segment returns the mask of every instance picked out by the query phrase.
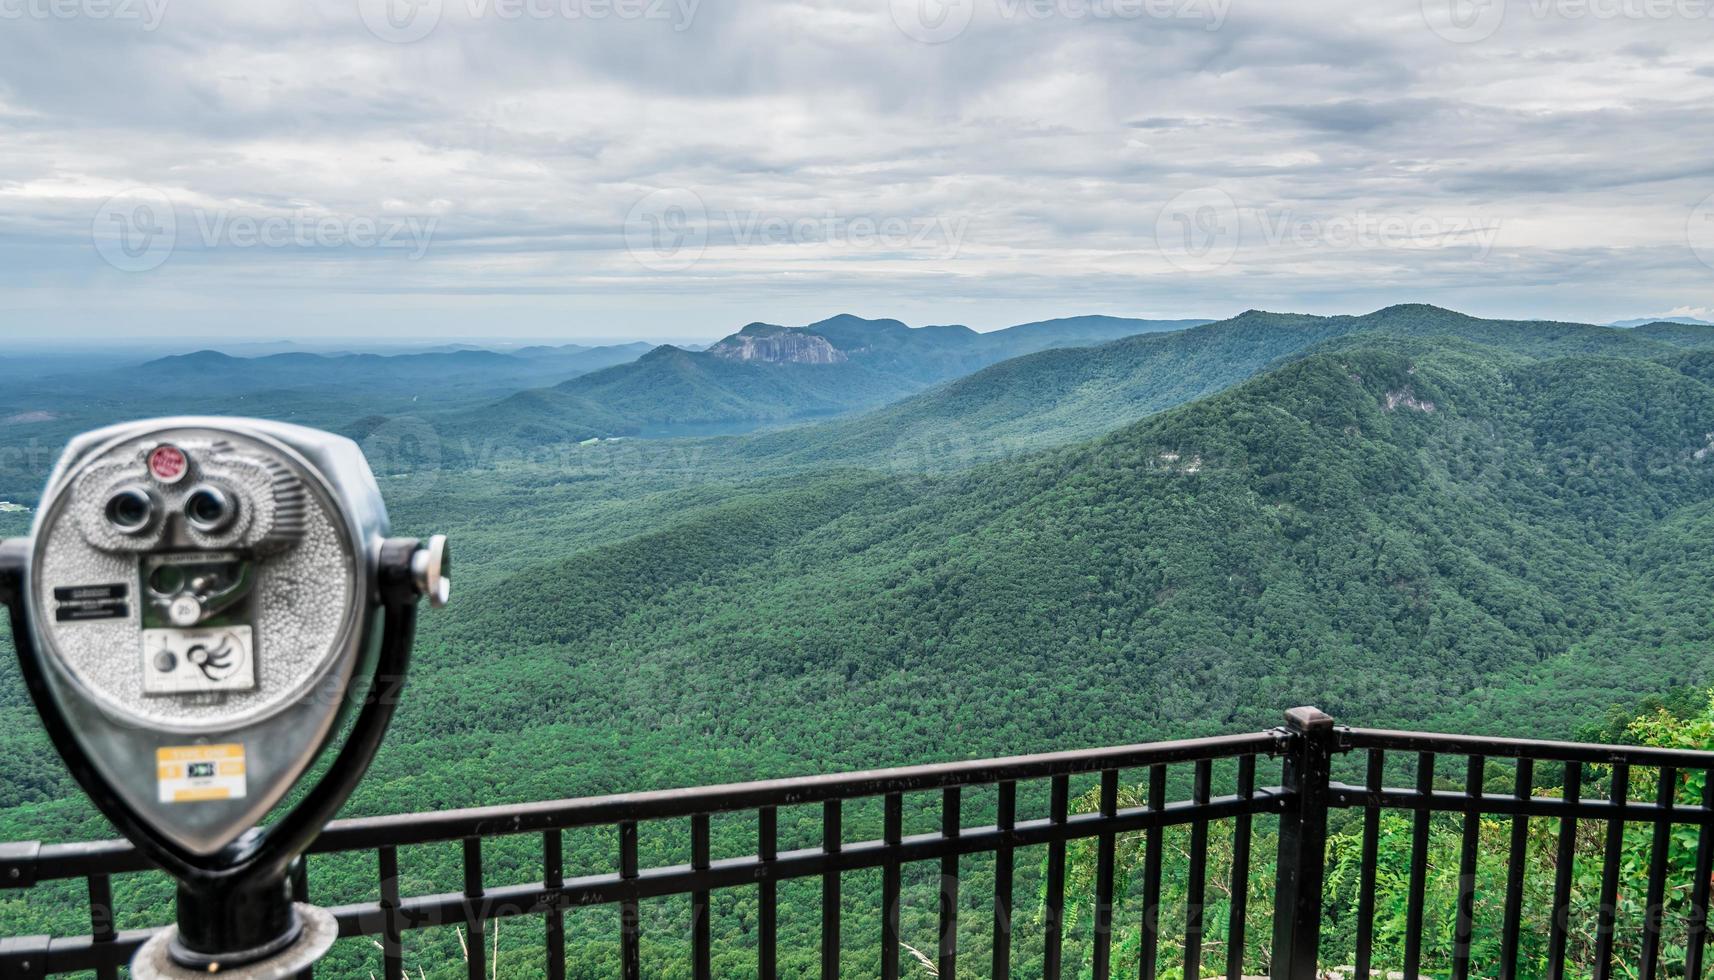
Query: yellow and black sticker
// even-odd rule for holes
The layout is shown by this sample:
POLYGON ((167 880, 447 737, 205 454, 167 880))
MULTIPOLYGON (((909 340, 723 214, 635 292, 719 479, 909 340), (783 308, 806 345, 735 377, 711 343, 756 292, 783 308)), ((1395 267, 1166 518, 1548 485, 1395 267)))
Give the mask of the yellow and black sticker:
POLYGON ((158 800, 163 804, 240 799, 246 796, 246 766, 245 747, 240 744, 164 747, 157 749, 158 800))

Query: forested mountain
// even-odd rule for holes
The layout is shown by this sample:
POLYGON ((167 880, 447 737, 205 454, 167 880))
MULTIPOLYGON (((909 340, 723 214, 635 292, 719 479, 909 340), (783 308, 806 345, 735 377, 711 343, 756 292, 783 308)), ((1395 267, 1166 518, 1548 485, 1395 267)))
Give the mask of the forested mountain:
MULTIPOLYGON (((459 595, 443 614, 424 618, 416 665, 393 732, 348 812, 390 813, 1243 730, 1274 724, 1281 706, 1310 702, 1357 723, 1568 737, 1635 696, 1711 682, 1714 570, 1704 556, 1714 528, 1714 362, 1705 334, 1473 320, 1430 308, 1402 307, 1344 319, 1252 314, 1180 333, 1026 357, 983 372, 964 425, 979 438, 1035 411, 1048 432, 1068 433, 1182 401, 1093 439, 946 472, 930 445, 914 467, 842 468, 753 480, 748 446, 773 439, 601 443, 573 464, 506 464, 382 479, 398 528, 448 530, 460 553, 459 595)), ((107 837, 44 745, 7 658, 0 658, 0 840, 107 837)), ((596 977, 611 963, 611 927, 587 916, 573 921, 571 959, 596 977)), ((413 892, 458 888, 457 848, 409 853, 413 892)), ((171 893, 157 883, 119 881, 123 928, 162 919, 171 893)), ((371 894, 373 872, 356 863, 317 870, 318 901, 358 901, 371 894)), ((720 955, 749 964, 746 896, 724 900, 715 922, 720 955)), ((0 919, 33 929, 78 930, 75 907, 0 902, 0 919)), ((814 975, 816 918, 782 919, 787 975, 814 975)), ((493 880, 528 880, 540 858, 527 839, 484 850, 493 880)), ((456 937, 424 934, 410 953, 433 977, 458 973, 456 937)), ((776 368, 721 358, 714 368, 667 349, 637 363, 653 372, 776 368)), ((836 459, 853 429, 835 422, 793 434, 831 443, 810 458, 836 459)), ((569 840, 572 867, 606 868, 611 841, 569 840)), ((507 938, 511 967, 530 975, 540 936, 507 938)), ((647 950, 649 975, 678 976, 682 965, 667 946, 647 950)), ((816 814, 781 813, 786 837, 813 835, 816 814)), ((671 861, 681 841, 646 839, 645 859, 671 861)), ((341 946, 337 961, 360 973, 372 950, 341 946)), ((907 930, 933 929, 933 905, 907 917, 907 930)), ((22 533, 26 515, 0 512, 0 533, 22 533)), ((852 833, 871 816, 853 807, 852 833)))
POLYGON ((1656 324, 1687 324, 1714 327, 1714 321, 1709 321, 1701 318, 1685 316, 1671 316, 1667 317, 1652 317, 1636 318, 1611 322, 1609 326, 1625 328, 1648 326, 1656 324))
POLYGON ((1345 350, 1309 356, 1248 383, 1088 444, 940 480, 852 474, 748 490, 668 528, 521 572, 471 603, 447 632, 449 687, 420 708, 439 725, 527 725, 573 702, 596 714, 577 722, 643 739, 700 737, 843 765, 1265 724, 1280 704, 1314 701, 1347 716, 1422 724, 1452 718, 1474 727, 1568 731, 1599 683, 1600 699, 1701 679, 1709 619, 1699 579, 1662 569, 1682 535, 1708 530, 1714 389, 1662 363, 1582 355, 1537 361, 1467 342, 1370 338, 1345 350), (506 683, 488 652, 501 650, 526 686, 506 683), (1507 710, 1466 717, 1464 706, 1501 696, 1507 710), (767 706, 816 704, 813 720, 767 706))
POLYGON ((73 434, 120 420, 171 413, 263 416, 362 436, 391 417, 438 413, 490 402, 520 389, 560 381, 631 361, 652 349, 650 344, 634 343, 602 347, 538 346, 502 353, 477 348, 389 354, 320 354, 299 352, 240 357, 211 350, 139 360, 98 352, 87 357, 33 356, 0 362, 0 500, 32 500, 47 477, 47 469, 60 445, 73 434))
POLYGON ((455 440, 528 445, 601 436, 674 435, 744 431, 762 425, 818 418, 877 406, 1000 361, 1041 350, 1103 343, 1119 337, 1185 329, 1207 320, 1146 320, 1093 316, 1030 323, 982 334, 961 325, 912 328, 899 321, 841 315, 797 329, 755 322, 700 353, 662 346, 637 362, 569 381, 547 390, 522 392, 494 405, 446 419, 444 428, 455 440))
POLYGON ((160 395, 163 390, 201 396, 254 396, 259 392, 335 390, 355 385, 376 392, 443 395, 504 390, 595 371, 632 361, 652 348, 645 342, 603 347, 530 347, 507 353, 478 349, 382 354, 279 353, 245 358, 209 349, 93 371, 28 380, 20 379, 4 393, 4 408, 75 391, 118 400, 160 395))
POLYGON ((864 416, 832 422, 822 430, 797 429, 757 436, 740 449, 750 459, 910 467, 930 458, 945 467, 967 465, 974 460, 1088 439, 1153 413, 1229 387, 1267 367, 1331 339, 1360 334, 1457 337, 1531 355, 1590 353, 1652 358, 1677 347, 1714 348, 1714 328, 1660 323, 1634 330, 1557 322, 1485 320, 1418 303, 1391 307, 1363 316, 1323 317, 1250 311, 1234 318, 1178 332, 1137 336, 1091 348, 1050 351, 1007 361, 864 416))

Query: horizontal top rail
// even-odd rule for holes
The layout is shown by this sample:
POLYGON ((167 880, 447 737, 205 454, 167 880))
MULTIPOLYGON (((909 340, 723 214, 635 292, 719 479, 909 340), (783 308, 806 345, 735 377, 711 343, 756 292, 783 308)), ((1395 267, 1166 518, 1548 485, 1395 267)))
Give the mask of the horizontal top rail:
MULTIPOLYGON (((328 853, 607 825, 625 821, 645 821, 910 792, 1044 778, 1276 752, 1280 735, 1272 731, 1104 748, 914 766, 550 801, 331 821, 308 852, 328 853)), ((0 850, 0 888, 26 887, 35 881, 144 870, 152 866, 126 841, 46 845, 11 860, 0 850)))
POLYGON ((1345 727, 1336 728, 1337 747, 1342 751, 1370 749, 1501 758, 1529 758, 1537 761, 1568 762, 1603 765, 1617 763, 1646 767, 1667 766, 1683 770, 1714 770, 1714 752, 1691 750, 1534 740, 1499 737, 1458 735, 1345 727))
MULTIPOLYGON (((483 949, 485 922, 520 916, 545 918, 548 977, 568 976, 567 920, 589 906, 618 906, 622 976, 644 976, 641 905, 678 894, 691 897, 691 958, 696 976, 711 976, 710 892, 753 888, 757 910, 754 957, 761 975, 778 973, 779 882, 821 879, 821 975, 838 976, 843 957, 841 878, 850 872, 880 871, 881 977, 898 978, 902 868, 937 861, 942 872, 938 958, 943 976, 956 972, 960 858, 994 855, 994 977, 1009 977, 1017 851, 1043 847, 1042 976, 1062 975, 1070 843, 1086 840, 1088 862, 1095 908, 1089 943, 1070 948, 1104 978, 1113 966, 1117 847, 1132 834, 1143 896, 1140 972, 1152 978, 1164 964, 1163 925, 1183 932, 1186 976, 1203 972, 1202 954, 1226 946, 1226 976, 1252 976, 1260 939, 1274 980, 1314 980, 1322 967, 1330 813, 1361 810, 1363 865, 1356 892, 1338 898, 1358 929, 1335 953, 1364 976, 1402 962, 1406 974, 1519 976, 1524 956, 1547 962, 1549 975, 1612 976, 1619 960, 1642 962, 1642 976, 1702 977, 1714 864, 1714 778, 1692 803, 1677 780, 1632 785, 1631 770, 1714 774, 1714 752, 1350 728, 1311 708, 1288 711, 1286 727, 1250 734, 332 822, 309 850, 317 854, 376 852, 376 899, 332 908, 342 937, 374 937, 386 980, 408 978, 400 933, 455 924, 467 928, 472 952, 483 949), (1375 930, 1382 813, 1411 814, 1405 933, 1382 950, 1375 930), (401 846, 463 842, 464 889, 455 893, 401 895, 401 846), (482 839, 539 834, 541 873, 513 884, 484 879, 482 839), (1212 826, 1231 833, 1230 902, 1227 939, 1211 944, 1204 918, 1212 826), (1630 829, 1652 826, 1646 884, 1624 884, 1643 898, 1645 914, 1632 924, 1614 918, 1630 829), (1450 866, 1458 850, 1459 893, 1434 899, 1453 928, 1450 948, 1429 946, 1428 869, 1450 866), (1484 824, 1495 817, 1512 819, 1504 892, 1477 874, 1484 824), (753 853, 715 857, 709 850, 710 817, 728 813, 755 832, 753 853), (777 808, 820 810, 821 844, 781 849, 777 808), (1501 958, 1472 950, 1475 901, 1503 901, 1501 958), (877 798, 886 804, 879 838, 846 840, 842 802, 877 798), (639 824, 687 818, 691 840, 639 860, 639 824), (940 829, 906 835, 901 820, 906 793, 939 796, 940 829), (568 868, 561 831, 596 826, 618 831, 568 868), (1599 905, 1574 904, 1570 868, 1600 858, 1599 905), (1551 866, 1531 858, 1531 817, 1557 822, 1559 856, 1551 866), (997 787, 993 823, 965 824, 960 804, 974 787, 997 787), (1417 755, 1412 789, 1385 784, 1388 753, 1417 755), (1050 779, 1047 812, 1017 812, 1020 785, 1050 779), (1101 776, 1100 807, 1070 806, 1074 777, 1101 776), (1340 752, 1368 756, 1362 786, 1334 780, 1340 752), (1553 908, 1531 908, 1523 899, 1530 875, 1554 888, 1553 908), (1684 933, 1682 964, 1663 958, 1664 922, 1684 933), (1146 800, 1119 797, 1120 780, 1148 771, 1146 800), (1579 792, 1601 766, 1613 766, 1612 787, 1585 796, 1579 792), (1462 837, 1433 843, 1431 818, 1462 824, 1462 837), (1488 780, 1487 760, 1516 759, 1503 787, 1488 780), (1256 785, 1262 756, 1278 759, 1279 785, 1256 785), (1164 888, 1181 886, 1184 911, 1163 919, 1164 888), (1272 943, 1245 930, 1251 914, 1272 921, 1272 943), (1591 948, 1566 943, 1566 921, 1595 937, 1591 948), (1533 794, 1539 777, 1563 783, 1564 796, 1533 794), (1251 897, 1250 878, 1271 869, 1274 886, 1251 897), (1435 760, 1460 762, 1461 778, 1435 772, 1435 760), (1549 935, 1535 946, 1519 945, 1525 927, 1549 935), (1696 847, 1687 852, 1674 828, 1692 828, 1696 847), (1669 901, 1667 883, 1689 881, 1688 893, 1669 901), (1606 825, 1604 835, 1578 834, 1583 820, 1606 825), (1252 844, 1278 854, 1257 864, 1252 844), (1189 828, 1169 844, 1165 827, 1189 828)), ((29 888, 41 880, 87 878, 91 927, 88 935, 0 937, 0 976, 24 978, 88 970, 114 977, 153 931, 117 932, 111 875, 148 869, 141 854, 122 840, 47 845, 0 842, 0 888, 29 888)), ((472 954, 466 965, 472 978, 485 976, 485 959, 472 954)), ((310 901, 308 873, 296 881, 296 897, 310 901)), ((1395 837, 1388 854, 1403 860, 1408 844, 1395 837)), ((585 916, 580 936, 601 924, 585 916)))

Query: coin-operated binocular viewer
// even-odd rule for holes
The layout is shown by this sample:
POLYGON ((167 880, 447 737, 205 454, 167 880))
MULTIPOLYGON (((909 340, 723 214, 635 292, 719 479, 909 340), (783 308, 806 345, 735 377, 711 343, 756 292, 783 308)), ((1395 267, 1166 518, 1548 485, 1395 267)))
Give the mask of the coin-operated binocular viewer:
POLYGON ((344 438, 296 426, 250 420, 186 418, 123 424, 72 441, 41 499, 31 539, 0 542, 0 598, 9 608, 22 676, 57 750, 92 801, 119 830, 178 881, 178 924, 144 945, 133 962, 133 976, 156 978, 229 973, 252 978, 292 976, 326 952, 338 930, 331 914, 292 901, 288 879, 301 854, 354 789, 378 748, 396 705, 410 653, 419 598, 444 605, 450 588, 445 539, 392 538, 377 484, 357 445, 344 438), (266 829, 257 826, 325 754, 332 758, 323 775, 266 829))

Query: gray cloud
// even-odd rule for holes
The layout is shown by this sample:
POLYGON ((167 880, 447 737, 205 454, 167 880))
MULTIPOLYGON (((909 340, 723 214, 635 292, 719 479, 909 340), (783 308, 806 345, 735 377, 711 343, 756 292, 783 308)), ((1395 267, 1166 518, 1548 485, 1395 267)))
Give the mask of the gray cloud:
POLYGON ((1409 99, 1375 103, 1367 100, 1347 100, 1323 104, 1275 105, 1257 107, 1262 114, 1296 122, 1307 128, 1334 134, 1362 135, 1403 122, 1420 121, 1446 107, 1444 103, 1434 100, 1409 99))
POLYGON ((1435 34, 1421 4, 1186 0, 1141 4, 980 0, 956 37, 913 40, 915 0, 734 0, 440 0, 438 23, 419 41, 391 44, 364 23, 383 0, 169 1, 155 29, 134 18, 31 16, 30 0, 0 3, 0 330, 21 335, 93 332, 443 333, 712 336, 750 321, 805 322, 838 310, 986 327, 1079 311, 1216 316, 1251 307, 1347 312, 1413 299, 1499 315, 1610 319, 1714 302, 1714 271, 1692 249, 1691 211, 1714 190, 1708 19, 1588 19, 1514 3, 1491 35, 1459 44, 1435 34), (167 201, 177 229, 163 262, 142 272, 120 251, 139 187, 167 201), (363 231, 430 230, 425 250, 382 245, 363 231), (1213 256, 1184 254, 1183 235, 1204 236, 1213 256))

